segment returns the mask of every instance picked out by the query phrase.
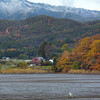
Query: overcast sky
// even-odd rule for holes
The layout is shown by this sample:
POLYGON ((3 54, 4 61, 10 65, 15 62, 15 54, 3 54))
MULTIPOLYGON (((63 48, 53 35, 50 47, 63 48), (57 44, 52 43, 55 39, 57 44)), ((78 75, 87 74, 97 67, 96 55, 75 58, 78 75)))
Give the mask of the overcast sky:
POLYGON ((82 8, 93 10, 99 10, 100 12, 100 0, 29 0, 27 1, 31 1, 35 3, 45 3, 58 6, 59 5, 69 6, 73 7, 82 8))

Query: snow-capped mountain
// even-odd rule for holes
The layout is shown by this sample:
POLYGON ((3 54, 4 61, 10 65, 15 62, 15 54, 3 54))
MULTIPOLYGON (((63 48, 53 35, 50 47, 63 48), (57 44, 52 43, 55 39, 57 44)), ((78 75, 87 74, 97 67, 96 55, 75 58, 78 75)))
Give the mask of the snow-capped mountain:
POLYGON ((74 20, 83 21, 96 20, 100 19, 100 11, 93 11, 79 8, 75 8, 62 6, 52 6, 47 4, 35 3, 30 2, 26 0, 0 0, 0 19, 5 19, 18 20, 27 18, 38 15, 46 15, 55 17, 60 18, 69 18, 74 20))

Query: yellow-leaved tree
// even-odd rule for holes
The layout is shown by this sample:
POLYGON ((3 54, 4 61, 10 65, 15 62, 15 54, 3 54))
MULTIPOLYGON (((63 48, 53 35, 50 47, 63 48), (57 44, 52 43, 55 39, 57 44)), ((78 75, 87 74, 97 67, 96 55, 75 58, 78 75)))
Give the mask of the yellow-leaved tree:
POLYGON ((61 55, 62 56, 58 58, 58 61, 56 65, 57 66, 57 70, 60 72, 68 72, 69 68, 70 70, 72 66, 74 61, 71 54, 67 51, 63 51, 65 52, 61 55))

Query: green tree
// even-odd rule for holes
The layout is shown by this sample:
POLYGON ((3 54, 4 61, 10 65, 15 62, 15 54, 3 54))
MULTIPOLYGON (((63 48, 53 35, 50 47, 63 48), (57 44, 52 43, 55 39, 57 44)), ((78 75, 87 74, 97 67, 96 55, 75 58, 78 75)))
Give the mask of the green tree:
POLYGON ((45 48, 47 44, 47 42, 45 40, 41 45, 39 51, 40 52, 38 52, 41 57, 46 58, 45 53, 45 48))
POLYGON ((49 59, 54 58, 52 57, 57 56, 57 49, 56 45, 51 45, 53 44, 49 45, 46 45, 45 50, 44 48, 46 58, 49 59))
POLYGON ((54 57, 53 60, 53 65, 56 65, 57 61, 57 57, 54 57))

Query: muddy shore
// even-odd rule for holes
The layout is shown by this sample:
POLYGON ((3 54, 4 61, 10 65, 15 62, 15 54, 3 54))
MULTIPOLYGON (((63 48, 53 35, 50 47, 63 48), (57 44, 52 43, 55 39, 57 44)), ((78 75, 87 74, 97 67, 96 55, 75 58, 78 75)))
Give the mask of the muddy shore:
POLYGON ((0 100, 73 100, 100 100, 100 75, 89 75, 71 74, 23 74, 17 75, 19 74, 6 75, 0 74, 0 100), (73 94, 73 98, 70 97, 68 93, 70 92, 73 94))

